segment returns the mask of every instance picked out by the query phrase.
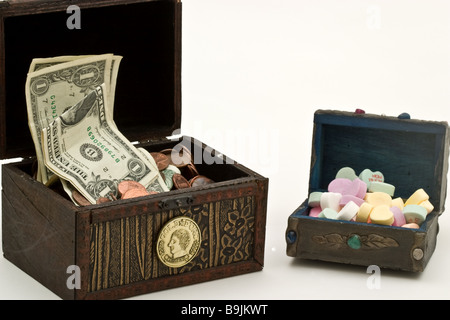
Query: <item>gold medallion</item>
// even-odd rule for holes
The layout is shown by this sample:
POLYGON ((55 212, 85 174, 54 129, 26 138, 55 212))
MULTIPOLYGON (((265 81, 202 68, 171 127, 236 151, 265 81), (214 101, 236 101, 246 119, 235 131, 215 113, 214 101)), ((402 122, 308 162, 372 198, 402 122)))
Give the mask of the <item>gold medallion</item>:
POLYGON ((157 247, 157 253, 160 261, 169 267, 176 268, 184 266, 192 260, 197 254, 200 248, 201 242, 201 233, 199 228, 195 221, 187 217, 181 216, 168 221, 161 230, 158 236, 157 247))

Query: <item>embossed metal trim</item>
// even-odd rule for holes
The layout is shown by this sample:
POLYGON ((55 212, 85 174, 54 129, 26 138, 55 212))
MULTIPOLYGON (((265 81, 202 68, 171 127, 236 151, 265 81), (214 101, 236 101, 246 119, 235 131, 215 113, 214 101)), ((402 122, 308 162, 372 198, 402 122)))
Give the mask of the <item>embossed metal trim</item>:
MULTIPOLYGON (((399 246, 398 242, 394 239, 376 234, 371 234, 367 235, 358 235, 361 243, 361 249, 367 249, 374 250, 392 247, 397 247, 399 246)), ((320 245, 323 245, 337 249, 340 249, 344 247, 349 247, 347 242, 349 238, 356 234, 345 235, 341 235, 337 233, 331 233, 333 234, 322 235, 318 235, 312 236, 312 241, 320 245)))

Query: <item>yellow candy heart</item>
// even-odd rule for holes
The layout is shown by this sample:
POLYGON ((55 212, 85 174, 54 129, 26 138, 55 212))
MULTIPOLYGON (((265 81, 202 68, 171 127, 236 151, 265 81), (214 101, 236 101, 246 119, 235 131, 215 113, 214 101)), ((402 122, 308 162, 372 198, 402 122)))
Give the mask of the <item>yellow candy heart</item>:
POLYGON ((394 199, 392 199, 391 207, 392 206, 398 207, 401 210, 403 210, 404 204, 404 202, 402 198, 398 197, 394 199))
POLYGON ((428 200, 421 202, 419 205, 425 208, 427 212, 427 214, 428 214, 433 211, 434 207, 429 200, 428 200))
POLYGON ((371 213, 374 207, 370 204, 366 202, 364 202, 360 207, 355 219, 356 222, 367 222, 371 213))
POLYGON ((386 205, 379 205, 375 207, 374 208, 370 215, 371 222, 375 224, 386 225, 392 225, 394 221, 394 217, 393 213, 390 209, 390 207, 386 205))
POLYGON ((429 195, 422 189, 418 189, 409 197, 405 203, 405 206, 409 205, 414 204, 418 205, 424 201, 428 200, 429 199, 429 195))
POLYGON ((365 200, 369 203, 376 207, 377 206, 382 205, 386 205, 390 207, 392 203, 392 198, 389 194, 382 192, 375 192, 371 193, 367 193, 365 197, 365 200))

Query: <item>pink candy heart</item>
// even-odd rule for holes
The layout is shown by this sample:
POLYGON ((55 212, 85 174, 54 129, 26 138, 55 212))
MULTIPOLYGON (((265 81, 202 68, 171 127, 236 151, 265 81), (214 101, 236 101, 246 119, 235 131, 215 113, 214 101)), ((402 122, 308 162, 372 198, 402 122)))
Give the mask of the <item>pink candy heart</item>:
POLYGON ((345 206, 348 202, 352 201, 359 206, 361 206, 365 201, 364 199, 351 195, 343 195, 341 198, 340 203, 338 203, 342 206, 345 206))
POLYGON ((344 178, 336 178, 329 183, 328 187, 328 191, 331 192, 343 194, 347 194, 347 190, 352 186, 352 182, 350 179, 344 178))
POLYGON ((340 193, 343 195, 349 195, 363 199, 367 190, 367 184, 358 178, 355 178, 353 181, 349 179, 343 178, 335 178, 328 186, 328 191, 331 192, 340 193))
POLYGON ((392 225, 395 226, 400 227, 407 223, 404 215, 401 209, 397 207, 393 206, 390 209, 390 210, 394 215, 394 221, 392 225))
POLYGON ((314 207, 310 209, 309 216, 314 217, 318 217, 318 216, 322 210, 322 209, 319 205, 318 207, 314 207))

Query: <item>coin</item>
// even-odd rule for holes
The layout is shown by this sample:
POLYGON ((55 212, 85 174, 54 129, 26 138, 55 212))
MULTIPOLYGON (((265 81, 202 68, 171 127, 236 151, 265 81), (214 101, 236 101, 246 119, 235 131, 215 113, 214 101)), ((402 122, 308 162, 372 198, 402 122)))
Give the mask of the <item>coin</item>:
POLYGON ((180 189, 189 188, 190 186, 189 182, 188 181, 183 175, 179 174, 174 174, 172 178, 173 180, 173 184, 176 189, 180 189))
POLYGON ((96 203, 98 204, 110 202, 112 201, 108 198, 106 197, 101 197, 99 198, 98 198, 96 203))
POLYGON ((147 190, 143 189, 134 188, 127 191, 123 195, 121 199, 128 199, 140 197, 145 196, 150 194, 147 190))
POLYGON ((201 240, 201 235, 200 228, 193 219, 183 216, 169 220, 159 232, 157 243, 157 251, 158 257, 162 263, 169 267, 176 268, 182 267, 191 261, 197 254, 200 248, 201 240))
POLYGON ((170 161, 168 157, 164 154, 160 152, 153 152, 149 153, 151 154, 155 161, 157 165, 159 171, 161 171, 167 168, 170 163, 170 161))
POLYGON ((193 163, 189 163, 188 165, 179 169, 181 170, 184 177, 189 180, 198 175, 199 175, 199 173, 197 169, 193 163))
POLYGON ((181 172, 177 167, 173 165, 169 165, 166 169, 161 172, 160 173, 163 178, 166 185, 169 190, 171 190, 173 186, 173 180, 172 178, 174 174, 181 174, 181 172))
POLYGON ((192 162, 192 156, 191 152, 185 147, 183 146, 179 149, 181 150, 173 149, 165 149, 160 152, 164 154, 169 158, 171 164, 175 165, 176 167, 181 168, 186 166, 192 162))
POLYGON ((77 204, 81 206, 91 205, 90 201, 85 198, 78 190, 74 189, 72 191, 72 197, 73 199, 76 203, 77 204))
POLYGON ((145 190, 145 187, 140 183, 136 181, 132 180, 122 180, 118 185, 118 190, 120 195, 123 196, 128 190, 133 189, 141 189, 145 190))
POLYGON ((189 181, 190 186, 193 187, 207 185, 215 182, 205 176, 201 175, 198 175, 196 176, 190 180, 189 181))

